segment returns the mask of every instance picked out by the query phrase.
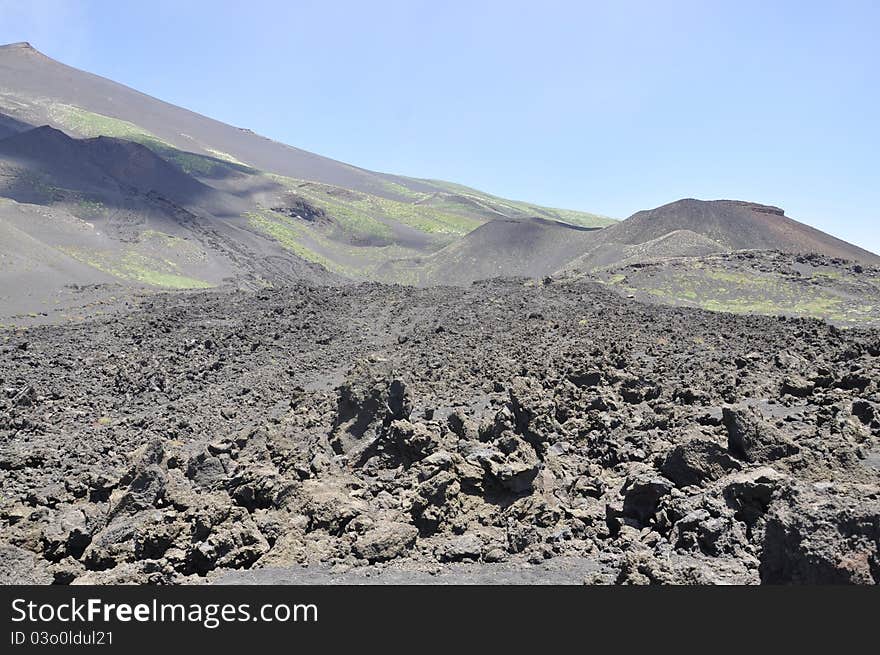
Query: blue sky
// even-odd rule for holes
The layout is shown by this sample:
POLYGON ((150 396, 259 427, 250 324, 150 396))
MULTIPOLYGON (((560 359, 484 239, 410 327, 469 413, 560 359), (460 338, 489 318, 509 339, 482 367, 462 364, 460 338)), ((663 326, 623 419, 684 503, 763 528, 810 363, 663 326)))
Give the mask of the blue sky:
POLYGON ((27 40, 52 57, 121 82, 168 101, 297 146, 375 170, 458 181, 499 195, 620 217, 682 197, 747 199, 782 206, 787 214, 880 253, 880 1, 734 1, 494 2, 475 0, 456 2, 204 1, 0 0, 0 42, 27 40))

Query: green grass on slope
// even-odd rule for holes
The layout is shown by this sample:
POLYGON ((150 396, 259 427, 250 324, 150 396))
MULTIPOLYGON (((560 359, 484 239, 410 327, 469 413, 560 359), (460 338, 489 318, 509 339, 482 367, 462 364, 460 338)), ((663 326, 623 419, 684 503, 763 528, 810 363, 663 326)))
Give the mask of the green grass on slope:
POLYGON ((379 219, 389 219, 429 234, 462 236, 485 222, 466 215, 416 203, 428 194, 415 196, 412 202, 390 199, 383 197, 324 184, 280 176, 270 176, 291 191, 302 196, 335 218, 354 235, 389 237, 393 231, 379 219))
POLYGON ((267 209, 261 209, 245 214, 251 226, 275 240, 284 248, 308 261, 319 264, 331 271, 350 278, 373 279, 380 268, 390 259, 400 259, 416 256, 417 252, 394 244, 370 247, 348 245, 327 237, 299 220, 267 209))
POLYGON ((66 129, 82 137, 89 138, 101 136, 120 138, 138 143, 147 147, 163 158, 177 165, 187 173, 202 176, 210 176, 228 169, 251 173, 258 172, 243 164, 230 155, 204 146, 200 146, 213 156, 206 156, 181 150, 137 125, 127 121, 88 111, 75 106, 63 104, 54 104, 50 109, 50 116, 66 129))
POLYGON ((832 287, 814 284, 807 280, 791 278, 780 274, 751 271, 716 269, 701 263, 690 270, 675 269, 664 271, 648 269, 631 270, 604 278, 603 282, 629 293, 646 294, 665 304, 692 306, 714 311, 742 314, 783 315, 820 318, 840 323, 855 324, 880 321, 880 303, 864 302, 869 294, 861 298, 838 292, 832 287))
POLYGON ((171 145, 162 141, 149 132, 130 122, 87 111, 78 107, 59 103, 51 106, 49 111, 51 118, 68 129, 85 138, 91 138, 99 136, 115 137, 139 142, 146 141, 153 141, 169 146, 171 145))
POLYGON ((304 198, 317 207, 325 211, 336 220, 345 232, 351 237, 357 239, 389 239, 392 235, 392 230, 388 225, 378 220, 372 215, 349 202, 343 198, 350 196, 355 197, 353 192, 341 188, 328 186, 273 174, 268 176, 274 181, 295 194, 304 198))
POLYGON ((139 253, 132 249, 122 253, 94 249, 63 247, 58 249, 85 264, 125 281, 136 282, 152 286, 176 289, 199 288, 209 288, 215 285, 205 281, 179 274, 175 263, 139 253))
POLYGON ((439 190, 459 195, 484 205, 493 210, 512 218, 537 216, 565 222, 575 225, 587 227, 604 227, 618 222, 617 220, 604 216, 587 212, 547 207, 530 203, 502 198, 463 185, 439 180, 427 179, 416 181, 434 186, 439 190))
MULTIPOLYGON (((444 203, 442 199, 423 205, 433 194, 414 191, 401 184, 387 180, 377 181, 377 191, 401 198, 397 200, 370 193, 356 192, 332 186, 272 175, 274 179, 306 196, 344 222, 354 231, 367 235, 387 235, 387 230, 376 224, 375 217, 388 218, 428 233, 462 235, 474 229, 497 214, 513 217, 537 215, 578 225, 594 227, 615 223, 613 219, 584 212, 549 208, 518 201, 507 200, 457 184, 431 180, 418 180, 436 187, 438 191, 462 196, 485 209, 477 210, 464 208, 453 200, 444 203)), ((134 123, 89 111, 73 105, 54 103, 49 110, 53 120, 74 134, 84 137, 109 136, 133 141, 148 147, 167 160, 176 164, 189 174, 208 177, 228 169, 253 174, 259 173, 228 154, 194 142, 198 148, 212 155, 207 156, 181 150, 134 123)))
POLYGON ((265 210, 259 210, 246 213, 249 224, 264 233, 270 236, 286 249, 306 260, 323 265, 330 270, 334 270, 336 263, 332 260, 322 255, 316 250, 305 245, 305 240, 310 237, 310 230, 293 219, 278 213, 265 210))

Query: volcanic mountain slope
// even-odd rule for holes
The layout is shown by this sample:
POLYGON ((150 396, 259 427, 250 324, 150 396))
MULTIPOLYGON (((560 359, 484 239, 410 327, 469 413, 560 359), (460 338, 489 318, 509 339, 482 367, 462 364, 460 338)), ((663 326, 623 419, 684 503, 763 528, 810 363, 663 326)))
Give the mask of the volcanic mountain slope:
POLYGON ((118 131, 128 129, 130 133, 106 134, 110 136, 150 136, 181 151, 247 162, 250 166, 282 175, 365 191, 382 186, 375 174, 257 136, 248 130, 233 127, 161 101, 106 79, 62 64, 44 55, 25 42, 0 47, 0 85, 4 112, 30 125, 50 124, 70 128, 84 136, 96 136, 114 128, 118 131))
POLYGON ((582 225, 605 225, 614 221, 593 214, 548 208, 499 198, 457 184, 376 173, 284 145, 152 98, 124 86, 53 61, 24 42, 0 48, 0 137, 46 124, 78 137, 110 136, 140 143, 210 188, 240 197, 250 205, 243 215, 252 231, 260 232, 291 253, 351 278, 370 278, 373 270, 389 259, 423 255, 438 250, 490 219, 535 216, 582 225), (307 203, 332 221, 304 221, 295 210, 307 203))
POLYGON ((134 195, 156 194, 181 206, 202 209, 213 214, 238 216, 248 208, 247 204, 236 198, 207 186, 138 143, 115 138, 101 137, 86 139, 73 139, 61 131, 48 126, 43 126, 0 140, 0 166, 4 177, 3 195, 20 202, 39 204, 50 199, 45 196, 51 184, 84 195, 93 195, 122 206, 134 195))
POLYGON ((0 145, 0 225, 5 238, 0 243, 3 285, 0 306, 8 314, 45 311, 68 303, 71 287, 121 283, 129 287, 205 287, 231 282, 247 286, 286 280, 334 281, 335 276, 285 250, 276 241, 252 229, 243 213, 251 206, 246 200, 206 185, 138 143, 107 137, 79 140, 46 126, 8 136, 0 145))
MULTIPOLYGON (((468 284, 474 280, 506 276, 539 277, 556 273, 567 278, 592 271, 605 280, 614 279, 624 265, 636 268, 648 263, 682 259, 685 266, 687 259, 743 250, 768 250, 787 254, 810 253, 833 259, 880 263, 880 257, 786 217, 781 209, 739 201, 703 201, 686 199, 652 210, 639 212, 622 222, 600 229, 587 229, 547 220, 494 220, 430 256, 391 262, 376 274, 380 279, 405 281, 421 285, 440 284, 468 284)), ((676 289, 674 279, 669 279, 669 297, 674 299, 676 292, 687 293, 686 289, 676 289)), ((629 275, 631 284, 647 281, 646 277, 629 275)), ((656 294, 659 290, 648 286, 643 291, 656 294)), ((742 269, 741 274, 747 278, 751 272, 742 269)), ((771 298, 767 298, 766 307, 772 306, 771 298)))
POLYGON ((527 219, 496 219, 485 224, 441 250, 425 258, 393 261, 378 271, 376 276, 390 281, 400 280, 419 285, 465 285, 477 280, 499 277, 542 277, 553 272, 567 262, 581 254, 591 243, 593 229, 537 218, 527 219))
MULTIPOLYGON (((638 212, 624 221, 598 232, 592 246, 580 257, 565 267, 574 270, 588 270, 626 259, 633 246, 660 245, 664 239, 676 234, 679 244, 674 248, 661 248, 655 255, 666 256, 705 254, 712 251, 723 252, 751 249, 780 251, 799 254, 813 253, 870 264, 880 264, 879 256, 785 216, 783 209, 749 202, 730 200, 705 201, 693 199, 683 199, 657 208, 638 212)), ((641 256, 649 260, 654 254, 648 248, 641 256)))

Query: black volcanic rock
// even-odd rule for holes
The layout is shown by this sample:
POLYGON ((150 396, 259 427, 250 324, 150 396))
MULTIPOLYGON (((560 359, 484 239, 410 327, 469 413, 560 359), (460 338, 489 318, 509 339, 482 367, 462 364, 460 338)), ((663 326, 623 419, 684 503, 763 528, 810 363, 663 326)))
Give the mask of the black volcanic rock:
POLYGON ((709 582, 876 582, 878 561, 876 387, 825 387, 774 410, 788 419, 772 423, 751 409, 754 399, 778 395, 783 379, 807 363, 834 381, 856 370, 878 380, 880 362, 866 347, 877 342, 877 330, 840 330, 817 321, 785 321, 627 302, 599 284, 492 281, 466 287, 421 289, 373 284, 344 287, 289 286, 246 293, 231 290, 143 297, 128 309, 81 324, 35 327, 0 352, 0 484, 0 546, 16 579, 43 582, 196 583, 268 566, 284 572, 390 561, 397 571, 439 569, 469 559, 476 581, 491 577, 499 560, 519 566, 546 562, 562 575, 584 581, 571 559, 591 563, 598 581, 709 582), (648 380, 660 395, 639 405, 620 402, 618 388, 626 380, 648 380), (687 404, 672 400, 685 387, 698 402, 687 404), (727 432, 733 456, 718 444, 727 432))
POLYGON ((716 480, 728 473, 740 469, 740 465, 718 444, 713 441, 705 439, 692 439, 678 445, 666 455, 661 470, 663 474, 679 486, 683 486, 699 484, 707 480, 716 480))
POLYGON ((825 483, 821 485, 801 484, 786 486, 775 499, 767 520, 760 566, 761 581, 772 584, 880 584, 880 496, 875 489, 854 487, 845 484, 825 483))
POLYGON ((793 455, 799 450, 796 444, 786 437, 774 426, 768 422, 753 409, 746 407, 723 407, 723 421, 728 433, 728 449, 735 456, 749 462, 768 462, 793 455))

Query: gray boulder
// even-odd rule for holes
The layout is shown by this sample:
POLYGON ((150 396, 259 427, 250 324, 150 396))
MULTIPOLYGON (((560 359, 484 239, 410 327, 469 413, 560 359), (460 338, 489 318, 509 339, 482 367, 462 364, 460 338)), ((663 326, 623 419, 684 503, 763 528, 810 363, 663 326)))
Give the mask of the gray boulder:
POLYGON ((709 439, 693 438, 674 447, 666 456, 661 468, 663 475, 673 481, 678 486, 699 485, 706 481, 717 480, 732 471, 741 469, 741 465, 729 455, 723 447, 709 439))
POLYGON ((379 521, 364 534, 359 536, 353 545, 353 551, 355 555, 372 563, 390 560, 405 555, 414 545, 419 531, 411 524, 393 521, 379 521))
POLYGON ((44 528, 42 534, 42 545, 44 556, 53 561, 59 561, 66 557, 79 558, 85 549, 91 542, 92 530, 86 515, 81 509, 73 506, 63 506, 58 508, 52 519, 44 528))
POLYGON ((812 484, 799 482, 784 486, 774 498, 767 517, 760 567, 761 582, 773 584, 880 584, 880 487, 825 482, 812 484))
POLYGON ((0 585, 17 585, 50 584, 53 580, 53 576, 48 567, 48 563, 37 557, 34 553, 12 545, 0 545, 0 585))
POLYGON ((651 470, 637 471, 628 477, 621 491, 624 497, 622 512, 623 516, 635 519, 643 523, 649 520, 656 513, 661 498, 668 494, 674 487, 672 482, 651 470))
POLYGON ((434 553, 441 562, 467 561, 477 561, 480 559, 483 547, 483 543, 481 539, 475 535, 471 534, 465 534, 453 538, 437 547, 434 553))
POLYGON ((793 455, 800 451, 798 446, 779 432, 777 428, 768 422, 753 409, 746 407, 724 407, 723 412, 723 422, 728 432, 728 450, 736 457, 750 463, 765 463, 793 455))

